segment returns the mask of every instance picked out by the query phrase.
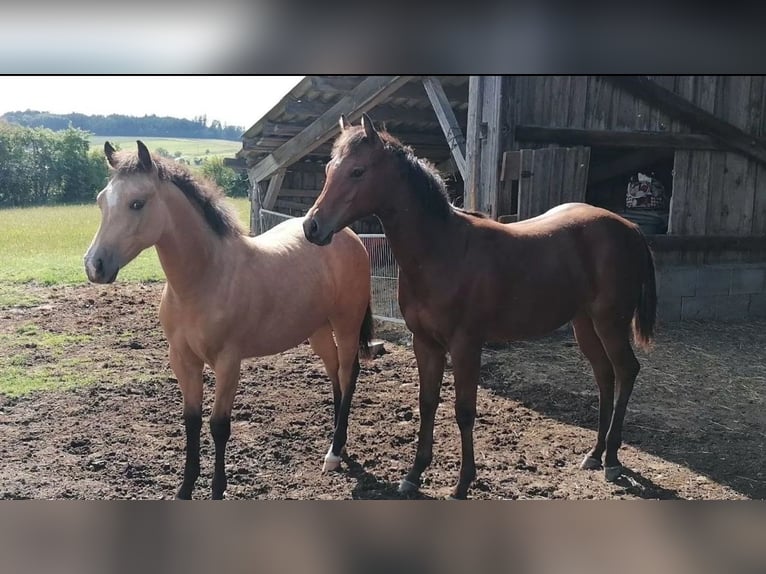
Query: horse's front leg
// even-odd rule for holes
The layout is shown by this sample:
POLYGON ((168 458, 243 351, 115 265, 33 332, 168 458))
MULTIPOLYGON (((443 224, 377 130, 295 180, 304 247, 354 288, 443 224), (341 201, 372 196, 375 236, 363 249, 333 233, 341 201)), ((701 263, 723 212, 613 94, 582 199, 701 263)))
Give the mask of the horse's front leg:
POLYGON ((462 454, 459 480, 453 491, 452 497, 459 499, 467 498, 468 489, 476 476, 473 442, 473 428, 476 415, 477 390, 481 363, 481 342, 464 340, 450 346, 450 353, 452 361, 455 387, 455 416, 461 435, 462 454))
POLYGON ((225 451, 227 442, 230 436, 230 423, 232 408, 240 374, 240 358, 219 359, 213 367, 216 376, 215 391, 215 398, 210 419, 210 429, 215 447, 215 456, 214 473, 212 483, 212 499, 217 500, 223 499, 227 484, 225 469, 225 451))
POLYGON ((197 479, 200 473, 200 451, 201 414, 203 390, 203 383, 202 374, 204 363, 189 350, 176 348, 171 345, 169 355, 171 367, 179 383, 183 398, 183 416, 186 434, 186 458, 182 483, 177 492, 176 498, 190 500, 197 479))
POLYGON ((414 334, 413 345, 417 363, 419 376, 419 403, 420 425, 417 450, 414 463, 411 469, 399 485, 399 493, 406 493, 416 492, 419 488, 423 471, 429 466, 432 460, 433 435, 435 415, 439 402, 441 387, 445 365, 446 352, 438 343, 422 335, 414 334))

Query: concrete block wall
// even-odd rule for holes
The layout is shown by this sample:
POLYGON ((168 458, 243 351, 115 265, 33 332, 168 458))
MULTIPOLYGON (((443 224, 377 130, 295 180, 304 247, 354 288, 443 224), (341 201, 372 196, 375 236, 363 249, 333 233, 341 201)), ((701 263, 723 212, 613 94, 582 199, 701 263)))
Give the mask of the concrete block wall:
POLYGON ((692 266, 666 266, 657 268, 658 318, 666 322, 694 319, 709 319, 725 321, 735 321, 758 317, 762 318, 766 317, 766 262, 761 263, 739 263, 692 266))

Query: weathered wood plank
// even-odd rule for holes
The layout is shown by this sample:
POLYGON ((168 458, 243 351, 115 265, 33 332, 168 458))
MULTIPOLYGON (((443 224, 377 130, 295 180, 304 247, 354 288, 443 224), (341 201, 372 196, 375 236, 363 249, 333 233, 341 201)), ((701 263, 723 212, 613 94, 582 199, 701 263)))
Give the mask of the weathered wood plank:
POLYGON ((484 140, 481 155, 481 184, 478 189, 479 193, 478 204, 479 210, 496 219, 500 178, 501 145, 502 137, 501 129, 502 123, 503 85, 502 76, 483 76, 482 80, 485 84, 483 91, 483 99, 482 122, 486 127, 486 136, 484 140))
POLYGON ((647 242, 654 251, 660 253, 667 253, 689 251, 714 251, 718 252, 731 251, 749 252, 754 251, 766 251, 766 235, 754 236, 689 236, 667 235, 647 235, 647 242))
POLYGON ((754 195, 754 182, 750 178, 748 172, 748 159, 740 154, 731 152, 726 154, 726 162, 724 180, 724 186, 725 192, 721 206, 721 230, 723 234, 732 235, 742 235, 751 233, 751 223, 754 195))
POLYGON ((521 142, 542 142, 555 143, 561 145, 580 145, 604 147, 656 148, 661 149, 705 149, 709 150, 722 149, 722 145, 713 138, 709 136, 697 134, 685 134, 653 131, 649 132, 600 130, 590 129, 559 128, 525 125, 517 125, 515 131, 515 138, 521 142))
POLYGON ((549 200, 551 182, 550 163, 551 149, 537 149, 534 154, 533 175, 532 179, 534 184, 531 199, 531 216, 533 217, 544 212, 549 200))
POLYGON ((471 210, 477 210, 479 193, 481 158, 481 131, 483 100, 483 89, 484 85, 479 76, 470 76, 469 81, 469 99, 466 138, 466 173, 464 191, 464 208, 471 210))
POLYGON ((708 204, 708 197, 710 186, 710 168, 712 151, 696 151, 691 153, 690 181, 686 204, 687 215, 685 233, 692 235, 704 235, 706 231, 706 220, 708 204))
POLYGON ((573 195, 571 196, 570 201, 585 202, 587 189, 587 183, 589 178, 590 162, 590 157, 591 149, 588 147, 577 147, 574 154, 575 158, 575 167, 573 195))
POLYGON ((571 76, 566 75, 559 77, 559 84, 557 88, 557 97, 555 101, 554 116, 552 125, 565 126, 569 126, 569 106, 572 94, 572 80, 571 76))
POLYGON ((427 94, 440 125, 443 131, 458 171, 465 182, 466 174, 465 138, 441 84, 435 77, 425 77, 422 81, 427 94))
POLYGON ((708 235, 720 235, 724 234, 721 212, 725 194, 725 169, 727 152, 718 151, 716 152, 710 152, 710 172, 705 232, 708 235))
POLYGON ((272 175, 275 171, 292 163, 331 138, 338 131, 338 118, 345 113, 349 121, 353 121, 382 101, 409 80, 409 76, 370 76, 365 79, 349 93, 300 133, 277 149, 257 164, 254 169, 254 176, 260 181, 272 175))
POLYGON ((690 166, 692 151, 686 150, 679 150, 675 153, 673 173, 673 187, 669 213, 668 234, 681 235, 686 231, 687 204, 689 192, 690 166))
POLYGON ((575 76, 571 78, 568 120, 567 127, 578 128, 585 128, 585 119, 587 103, 588 76, 575 76))
POLYGON ((520 176, 520 163, 521 159, 519 151, 506 151, 503 155, 501 171, 501 185, 498 200, 498 217, 511 214, 516 213, 518 208, 514 209, 514 190, 517 194, 520 176))
POLYGON ((536 150, 530 149, 522 149, 520 152, 520 173, 518 203, 518 208, 519 220, 527 219, 531 217, 532 209, 531 203, 532 199, 534 182, 533 178, 534 172, 534 158, 536 150))
POLYGON ((550 179, 547 202, 541 206, 542 212, 550 208, 563 203, 563 188, 568 182, 564 182, 564 166, 568 152, 568 148, 556 147, 549 150, 549 156, 550 168, 549 166, 550 179))
POLYGON ((766 163, 766 145, 756 136, 747 133, 733 123, 727 122, 710 113, 675 93, 666 89, 645 77, 637 76, 606 76, 612 81, 664 110, 675 118, 685 122, 694 129, 703 131, 713 136, 732 148, 740 151, 750 157, 766 163))
POLYGON ((269 182, 268 188, 262 204, 264 208, 270 210, 272 209, 279 194, 286 171, 285 169, 278 169, 272 176, 269 182))
POLYGON ((321 193, 321 187, 310 189, 288 188, 283 187, 279 195, 286 198, 290 197, 295 198, 297 197, 302 198, 304 197, 315 198, 321 193))
POLYGON ((756 176, 753 214, 752 233, 756 235, 766 235, 766 166, 759 164, 756 167, 756 176))

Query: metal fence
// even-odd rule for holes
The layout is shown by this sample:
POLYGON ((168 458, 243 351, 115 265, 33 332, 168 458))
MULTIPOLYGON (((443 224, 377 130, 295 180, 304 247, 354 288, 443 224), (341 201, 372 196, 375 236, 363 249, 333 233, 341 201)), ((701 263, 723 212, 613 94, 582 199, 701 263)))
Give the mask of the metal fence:
MULTIPOLYGON (((403 324, 404 322, 400 312, 397 295, 398 275, 398 266, 384 234, 360 234, 359 236, 368 252, 370 258, 372 301, 372 307, 373 315, 376 319, 403 324)), ((293 217, 278 212, 261 209, 258 220, 258 234, 263 233, 285 220, 293 217)))

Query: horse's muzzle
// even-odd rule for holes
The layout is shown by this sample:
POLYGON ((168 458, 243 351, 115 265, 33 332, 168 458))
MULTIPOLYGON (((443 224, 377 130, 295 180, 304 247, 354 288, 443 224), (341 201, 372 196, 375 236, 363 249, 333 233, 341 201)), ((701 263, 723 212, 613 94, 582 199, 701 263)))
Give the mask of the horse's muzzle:
POLYGON ((90 282, 101 284, 108 284, 114 282, 119 272, 119 266, 115 265, 101 257, 91 256, 86 256, 84 261, 87 276, 90 282))
POLYGON ((307 240, 315 245, 322 246, 329 244, 332 239, 333 233, 332 229, 328 230, 322 230, 315 217, 306 217, 303 223, 304 234, 307 240))

